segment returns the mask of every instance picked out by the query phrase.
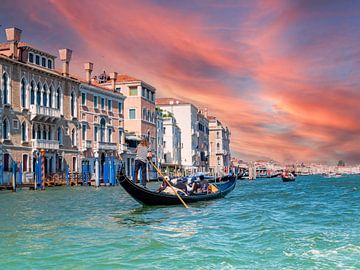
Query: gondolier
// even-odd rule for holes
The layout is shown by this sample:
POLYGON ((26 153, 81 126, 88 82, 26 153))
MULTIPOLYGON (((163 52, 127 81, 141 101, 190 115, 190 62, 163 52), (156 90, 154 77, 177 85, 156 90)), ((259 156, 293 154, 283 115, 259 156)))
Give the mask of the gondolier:
POLYGON ((146 175, 146 169, 147 159, 152 157, 151 152, 151 151, 148 145, 148 140, 145 138, 143 138, 137 147, 136 150, 135 166, 134 173, 134 183, 138 183, 138 175, 139 169, 141 172, 141 185, 145 187, 146 187, 147 178, 146 175))

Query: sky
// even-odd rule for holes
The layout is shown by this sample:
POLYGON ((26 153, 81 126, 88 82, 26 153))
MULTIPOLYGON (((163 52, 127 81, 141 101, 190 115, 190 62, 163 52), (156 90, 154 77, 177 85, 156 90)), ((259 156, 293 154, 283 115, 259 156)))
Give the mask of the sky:
POLYGON ((288 162, 326 162, 332 164, 342 159, 348 164, 360 163, 360 1, 333 1, 329 0, 287 1, 276 0, 262 1, 231 1, 199 0, 195 1, 147 0, 124 1, 120 0, 86 1, 82 0, 38 1, 1 0, 0 9, 0 41, 5 42, 4 28, 14 26, 23 30, 22 39, 35 47, 57 55, 58 49, 66 47, 73 50, 70 72, 85 77, 83 62, 94 62, 95 74, 103 71, 124 73, 143 80, 157 88, 157 97, 171 97, 189 101, 201 108, 205 107, 231 130, 231 155, 246 160, 271 159, 288 162))

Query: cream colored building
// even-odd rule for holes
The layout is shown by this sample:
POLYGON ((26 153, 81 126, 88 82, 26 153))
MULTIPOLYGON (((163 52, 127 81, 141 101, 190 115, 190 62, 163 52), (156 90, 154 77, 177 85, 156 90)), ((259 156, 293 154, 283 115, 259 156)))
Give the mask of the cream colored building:
POLYGON ((16 28, 9 28, 5 30, 8 43, 0 44, 0 111, 1 115, 0 136, 0 163, 4 164, 5 174, 10 168, 11 161, 22 162, 22 168, 24 172, 33 172, 35 159, 37 158, 40 149, 45 149, 45 172, 49 174, 64 171, 65 165, 69 165, 70 169, 76 172, 79 168, 80 156, 78 145, 71 142, 71 131, 80 129, 78 117, 79 113, 78 101, 79 91, 79 81, 69 76, 69 66, 72 50, 66 49, 59 50, 60 59, 63 63, 61 72, 55 71, 55 56, 40 50, 20 41, 21 30, 16 28))
POLYGON ((162 165, 164 167, 171 167, 174 169, 180 169, 181 165, 181 131, 179 127, 173 114, 169 112, 164 110, 162 114, 163 118, 163 133, 164 138, 163 142, 164 150, 162 165))
POLYGON ((216 174, 224 174, 228 173, 229 168, 231 164, 230 141, 230 132, 228 128, 223 126, 223 125, 216 117, 212 116, 208 116, 209 122, 209 131, 210 153, 210 171, 216 174))

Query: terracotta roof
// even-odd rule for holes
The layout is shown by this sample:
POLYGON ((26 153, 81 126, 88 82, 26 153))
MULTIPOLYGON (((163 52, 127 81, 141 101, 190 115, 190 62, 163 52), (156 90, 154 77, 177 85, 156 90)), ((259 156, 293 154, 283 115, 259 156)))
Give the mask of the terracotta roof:
MULTIPOLYGON (((9 43, 0 43, 0 50, 5 49, 9 49, 10 45, 9 43)), ((23 47, 31 47, 28 43, 24 42, 20 42, 19 41, 18 48, 23 47)))
POLYGON ((142 81, 138 79, 133 77, 126 74, 118 74, 117 77, 117 82, 122 82, 137 81, 142 81))

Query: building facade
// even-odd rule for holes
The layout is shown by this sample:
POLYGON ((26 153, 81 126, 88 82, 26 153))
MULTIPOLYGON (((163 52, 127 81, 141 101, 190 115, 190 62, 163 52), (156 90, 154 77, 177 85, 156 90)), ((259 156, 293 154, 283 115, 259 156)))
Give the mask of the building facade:
MULTIPOLYGON (((106 158, 115 160, 115 165, 119 164, 120 156, 124 151, 124 125, 123 112, 125 96, 118 91, 115 87, 111 88, 106 88, 96 84, 95 80, 91 80, 91 74, 93 67, 93 63, 87 63, 84 65, 86 72, 86 80, 80 84, 80 132, 79 137, 80 145, 80 149, 83 158, 82 163, 89 166, 90 174, 94 180, 103 178, 104 172, 104 166, 106 158)), ((110 73, 111 80, 116 80, 117 73, 110 73)), ((72 134, 72 137, 76 137, 76 134, 72 134)))
POLYGON ((41 149, 45 149, 45 173, 50 174, 64 171, 65 165, 69 166, 70 170, 79 171, 80 156, 77 145, 71 143, 70 131, 79 129, 78 114, 79 81, 69 76, 69 66, 72 51, 68 49, 59 49, 60 59, 63 63, 62 72, 55 71, 55 56, 32 47, 26 43, 20 42, 21 30, 16 28, 7 28, 6 33, 8 43, 0 45, 0 81, 1 89, 0 93, 1 123, 0 137, 1 143, 0 148, 0 161, 6 174, 10 169, 12 162, 21 163, 23 173, 28 174, 24 180, 31 178, 35 169, 34 165, 41 149))
MULTIPOLYGON (((170 98, 161 98, 157 100, 157 106, 162 109, 171 113, 175 117, 177 124, 181 131, 181 165, 187 174, 205 170, 208 163, 206 153, 206 144, 208 147, 207 135, 199 139, 200 135, 199 124, 199 119, 203 117, 199 116, 199 111, 197 107, 190 103, 170 98), (203 164, 201 161, 201 152, 203 152, 204 159, 203 164)), ((206 121, 200 121, 205 128, 206 133, 206 121)))
POLYGON ((216 117, 212 116, 208 116, 209 122, 209 130, 210 152, 210 159, 209 157, 210 165, 210 171, 216 174, 222 175, 227 173, 231 164, 230 141, 230 132, 228 128, 223 126, 223 125, 216 117))
POLYGON ((156 109, 156 117, 157 137, 157 148, 156 152, 157 162, 157 167, 160 168, 162 163, 164 163, 164 125, 163 112, 161 109, 157 108, 156 109))
POLYGON ((163 121, 164 143, 163 141, 164 148, 163 161, 162 165, 166 168, 171 168, 174 170, 181 169, 181 131, 177 124, 175 117, 169 112, 163 110, 162 116, 163 114, 163 121))

